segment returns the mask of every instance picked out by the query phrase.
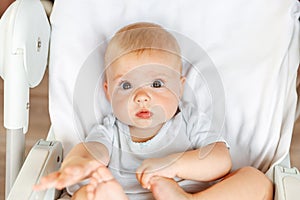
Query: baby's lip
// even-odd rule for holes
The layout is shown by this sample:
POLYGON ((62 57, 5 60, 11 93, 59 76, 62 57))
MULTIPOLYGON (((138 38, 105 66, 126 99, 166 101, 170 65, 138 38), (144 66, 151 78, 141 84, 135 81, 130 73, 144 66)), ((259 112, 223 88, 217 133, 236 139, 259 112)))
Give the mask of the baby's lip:
POLYGON ((135 114, 138 118, 144 119, 148 119, 151 118, 152 114, 149 110, 142 110, 138 112, 135 114))

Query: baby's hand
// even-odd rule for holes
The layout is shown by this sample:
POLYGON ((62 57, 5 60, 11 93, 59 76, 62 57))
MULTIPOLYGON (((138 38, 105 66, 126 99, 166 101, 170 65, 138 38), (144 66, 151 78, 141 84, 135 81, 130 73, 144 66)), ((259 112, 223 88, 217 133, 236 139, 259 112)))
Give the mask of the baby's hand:
POLYGON ((88 184, 86 189, 87 193, 87 199, 90 200, 98 199, 113 200, 115 199, 120 200, 128 200, 128 199, 121 185, 116 181, 111 173, 108 168, 104 167, 100 167, 94 172, 93 172, 90 178, 90 183, 88 184))
POLYGON ((42 178, 38 184, 33 187, 34 190, 42 190, 51 188, 55 187, 55 188, 60 190, 64 188, 65 187, 75 184, 81 181, 87 177, 95 170, 99 167, 103 165, 99 162, 95 160, 89 160, 85 158, 77 156, 75 156, 65 161, 67 162, 64 162, 60 170, 56 172, 54 172, 42 178))
POLYGON ((149 182, 152 177, 157 176, 165 177, 170 178, 174 178, 177 174, 177 172, 176 157, 175 157, 171 155, 163 158, 152 158, 144 160, 141 166, 137 168, 136 173, 136 175, 137 179, 144 188, 150 189, 150 184, 149 182))

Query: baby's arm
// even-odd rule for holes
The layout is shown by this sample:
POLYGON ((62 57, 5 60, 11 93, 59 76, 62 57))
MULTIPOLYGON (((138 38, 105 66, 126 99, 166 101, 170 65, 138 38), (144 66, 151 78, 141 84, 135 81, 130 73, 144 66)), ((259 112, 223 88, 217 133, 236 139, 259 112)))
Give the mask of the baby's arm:
POLYGON ((103 144, 95 142, 88 142, 86 143, 81 143, 76 145, 69 153, 66 157, 63 162, 60 170, 52 173, 42 178, 39 184, 35 185, 33 189, 41 190, 54 187, 58 189, 63 189, 63 188, 77 183, 88 177, 91 173, 101 166, 106 166, 109 161, 109 154, 107 148, 103 144))
POLYGON ((148 188, 150 187, 149 180, 154 176, 161 176, 171 178, 178 177, 184 179, 194 180, 201 181, 210 181, 215 180, 227 174, 230 170, 232 165, 230 155, 225 143, 221 142, 217 142, 206 146, 202 148, 181 153, 173 154, 166 157, 160 158, 153 158, 145 160, 142 164, 137 170, 137 178, 143 187, 148 188))

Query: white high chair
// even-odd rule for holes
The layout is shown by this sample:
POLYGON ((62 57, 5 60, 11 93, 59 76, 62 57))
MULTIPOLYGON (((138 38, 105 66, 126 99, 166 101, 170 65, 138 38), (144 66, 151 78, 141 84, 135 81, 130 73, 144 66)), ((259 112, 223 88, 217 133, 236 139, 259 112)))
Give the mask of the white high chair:
MULTIPOLYGON (((258 168, 274 181, 276 190, 275 199, 286 200, 293 200, 299 197, 300 178, 298 169, 290 168, 289 157, 289 150, 297 104, 296 81, 299 62, 299 22, 300 6, 297 0, 251 0, 230 0, 224 3, 214 0, 205 2, 194 0, 185 1, 179 0, 167 1, 149 0, 142 3, 138 0, 124 1, 120 0, 108 1, 91 0, 83 2, 79 0, 55 1, 51 18, 52 27, 49 66, 49 101, 52 126, 47 139, 39 141, 29 154, 16 180, 14 180, 22 161, 22 150, 7 155, 12 159, 7 170, 14 166, 12 170, 7 189, 8 199, 57 199, 57 192, 53 190, 35 192, 31 190, 33 184, 38 182, 42 176, 58 169, 63 157, 61 143, 66 154, 71 147, 84 139, 92 125, 100 121, 103 115, 110 111, 100 87, 102 57, 106 42, 116 30, 127 24, 139 21, 148 21, 160 24, 176 36, 182 48, 184 57, 184 72, 187 76, 190 93, 186 93, 185 98, 193 98, 201 103, 201 108, 209 113, 216 120, 220 133, 228 141, 233 160, 233 170, 248 165, 258 168), (194 76, 196 72, 190 69, 197 69, 201 65, 200 76, 194 76)), ((16 89, 5 88, 5 92, 14 92, 15 96, 26 91, 20 104, 23 114, 12 105, 13 112, 5 108, 5 120, 9 114, 11 121, 20 118, 18 125, 9 125, 5 122, 5 128, 17 130, 21 139, 10 138, 11 143, 18 141, 23 149, 23 133, 27 128, 26 121, 28 88, 37 85, 43 74, 47 58, 47 45, 50 33, 46 16, 38 0, 18 0, 5 14, 0 23, 0 57, 1 75, 6 82, 10 82, 16 89), (19 42, 21 37, 24 41, 19 48, 14 46, 14 40, 19 42), (18 70, 10 72, 12 80, 8 76, 11 66, 18 66, 18 70), (15 60, 14 55, 21 55, 17 63, 7 64, 15 60), (22 89, 14 81, 22 79, 22 89), (3 34, 10 27, 13 34, 3 34), (20 17, 20 13, 25 13, 31 17, 20 17), (38 63, 40 68, 30 68, 38 63), (23 20, 29 20, 25 27, 23 20), (37 25, 30 26, 33 21, 37 25), (31 58, 27 52, 32 52, 31 58), (22 20, 21 27, 18 20, 22 20), (5 49, 1 46, 5 42, 5 49), (19 74, 20 79, 15 74, 19 74)), ((5 97, 7 103, 16 97, 5 97)), ((15 148, 9 145, 10 150, 15 148)))

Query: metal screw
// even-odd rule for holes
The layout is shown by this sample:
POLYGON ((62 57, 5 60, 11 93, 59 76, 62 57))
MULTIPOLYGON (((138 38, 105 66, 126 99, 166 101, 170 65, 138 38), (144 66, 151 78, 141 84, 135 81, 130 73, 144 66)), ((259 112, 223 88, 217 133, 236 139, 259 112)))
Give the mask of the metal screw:
POLYGON ((37 50, 39 53, 42 45, 42 41, 41 43, 40 37, 38 37, 37 46, 37 50))

